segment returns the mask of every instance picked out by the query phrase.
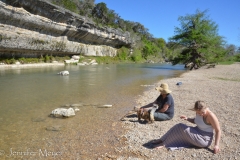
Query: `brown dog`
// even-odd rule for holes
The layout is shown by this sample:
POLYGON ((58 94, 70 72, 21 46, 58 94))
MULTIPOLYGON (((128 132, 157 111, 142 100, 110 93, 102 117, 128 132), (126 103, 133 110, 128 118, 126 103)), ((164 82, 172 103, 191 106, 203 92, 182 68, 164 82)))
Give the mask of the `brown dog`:
POLYGON ((153 120, 151 120, 150 115, 151 114, 147 111, 142 110, 144 109, 139 108, 135 111, 137 111, 137 115, 139 123, 140 122, 142 122, 141 118, 142 119, 143 119, 147 121, 149 123, 153 123, 153 120))
POLYGON ((150 112, 148 111, 144 111, 143 108, 138 107, 134 107, 134 109, 137 113, 138 120, 140 123, 142 118, 143 119, 147 121, 149 123, 153 123, 154 121, 154 113, 158 108, 159 106, 157 104, 153 104, 153 106, 150 112))

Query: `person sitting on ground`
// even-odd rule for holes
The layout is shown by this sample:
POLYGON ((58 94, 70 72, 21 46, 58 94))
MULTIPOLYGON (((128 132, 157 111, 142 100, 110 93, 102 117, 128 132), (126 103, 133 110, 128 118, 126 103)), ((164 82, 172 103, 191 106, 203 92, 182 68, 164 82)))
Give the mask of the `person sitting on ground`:
POLYGON ((152 120, 159 121, 163 121, 172 119, 174 115, 174 100, 171 94, 171 89, 170 91, 167 83, 163 83, 159 86, 161 87, 154 88, 160 92, 160 94, 156 100, 154 102, 144 106, 140 108, 144 112, 149 112, 151 121, 152 120), (157 105, 158 107, 156 108, 152 106, 157 105))
POLYGON ((215 139, 214 150, 213 148, 214 153, 218 153, 220 151, 219 144, 221 133, 220 127, 218 119, 214 113, 210 111, 210 110, 205 104, 203 101, 196 101, 193 109, 196 113, 196 117, 194 118, 189 118, 183 115, 179 117, 182 118, 180 119, 186 120, 197 125, 198 126, 192 127, 188 126, 182 123, 180 123, 174 126, 164 135, 159 139, 153 141, 153 147, 159 149, 163 147, 165 147, 169 149, 177 149, 193 147, 198 147, 203 148, 208 147, 211 145, 213 138, 213 130, 215 130, 215 139))

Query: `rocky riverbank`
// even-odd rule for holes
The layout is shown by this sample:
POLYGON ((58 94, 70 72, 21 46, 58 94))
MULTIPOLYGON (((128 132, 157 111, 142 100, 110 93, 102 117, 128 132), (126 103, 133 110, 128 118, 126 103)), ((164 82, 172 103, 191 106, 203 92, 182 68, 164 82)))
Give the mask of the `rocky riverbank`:
MULTIPOLYGON (((155 122, 152 124, 142 124, 137 121, 136 113, 131 114, 123 119, 122 124, 127 130, 126 134, 121 138, 126 139, 126 147, 115 149, 122 153, 128 153, 127 156, 123 156, 116 159, 195 159, 239 159, 240 155, 240 142, 239 138, 240 134, 240 120, 239 116, 240 108, 240 96, 239 92, 240 86, 240 64, 234 64, 232 65, 218 65, 214 68, 209 69, 203 68, 198 70, 190 71, 176 78, 162 80, 157 84, 154 85, 157 86, 164 82, 168 83, 175 101, 175 116, 171 121, 155 122), (190 125, 190 123, 180 119, 179 115, 185 115, 190 117, 194 117, 195 112, 188 110, 194 106, 195 100, 202 100, 206 102, 211 111, 213 111, 217 116, 220 122, 222 133, 220 144, 221 151, 217 154, 213 154, 212 149, 213 149, 213 145, 206 149, 195 149, 195 148, 170 151, 164 148, 159 150, 153 149, 149 146, 151 140, 159 138, 165 133, 174 125, 178 123, 184 123, 190 125), (180 86, 176 85, 179 81, 183 83, 180 86)), ((154 88, 152 88, 145 92, 137 98, 136 103, 140 106, 153 102, 159 94, 154 88)))

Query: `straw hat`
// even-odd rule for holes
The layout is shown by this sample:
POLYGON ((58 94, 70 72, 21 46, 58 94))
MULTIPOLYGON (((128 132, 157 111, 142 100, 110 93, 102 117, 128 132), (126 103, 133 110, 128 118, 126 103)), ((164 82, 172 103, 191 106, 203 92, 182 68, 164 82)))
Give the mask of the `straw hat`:
POLYGON ((167 83, 163 83, 159 86, 161 87, 158 87, 154 88, 163 94, 167 94, 172 92, 171 89, 170 91, 167 83))

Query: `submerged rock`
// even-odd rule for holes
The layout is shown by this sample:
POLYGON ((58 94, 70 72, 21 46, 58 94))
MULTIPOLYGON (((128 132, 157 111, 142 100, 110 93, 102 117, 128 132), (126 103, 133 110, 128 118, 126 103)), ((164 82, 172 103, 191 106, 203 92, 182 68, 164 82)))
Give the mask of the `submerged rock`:
POLYGON ((54 116, 55 117, 68 117, 75 116, 75 112, 73 108, 67 108, 69 109, 63 108, 58 108, 54 110, 53 110, 50 115, 54 116))
POLYGON ((62 71, 57 74, 62 75, 64 75, 62 76, 69 75, 69 71, 62 71))

